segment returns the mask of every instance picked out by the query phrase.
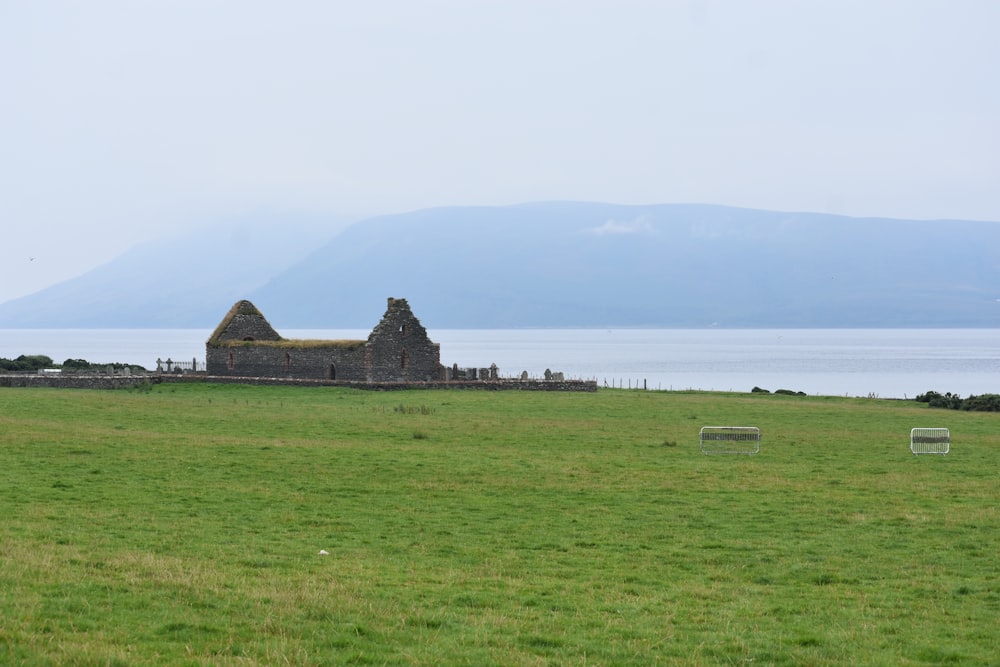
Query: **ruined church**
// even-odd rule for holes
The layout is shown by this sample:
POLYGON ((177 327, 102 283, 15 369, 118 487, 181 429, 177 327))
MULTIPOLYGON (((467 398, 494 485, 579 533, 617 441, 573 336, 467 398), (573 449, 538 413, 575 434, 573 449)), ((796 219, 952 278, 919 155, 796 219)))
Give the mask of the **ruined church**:
POLYGON ((313 379, 350 382, 423 382, 441 380, 445 373, 440 361, 440 346, 430 340, 425 329, 414 315, 405 299, 389 298, 386 312, 366 340, 299 340, 282 338, 250 300, 237 301, 206 342, 206 369, 209 376, 220 376, 313 379))

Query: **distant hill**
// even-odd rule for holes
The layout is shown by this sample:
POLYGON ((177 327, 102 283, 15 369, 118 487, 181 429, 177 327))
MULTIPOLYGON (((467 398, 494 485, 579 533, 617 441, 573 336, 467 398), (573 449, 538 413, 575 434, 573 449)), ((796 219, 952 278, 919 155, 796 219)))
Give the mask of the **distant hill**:
MULTIPOLYGON (((405 297, 428 328, 584 327, 627 326, 701 327, 1000 327, 1000 223, 949 220, 922 221, 848 217, 809 213, 784 213, 706 205, 633 206, 574 202, 547 202, 513 206, 439 208, 363 220, 323 241, 302 237, 298 256, 289 249, 284 261, 248 253, 213 258, 214 272, 199 273, 175 258, 144 255, 140 249, 79 279, 0 306, 0 327, 130 327, 215 326, 236 299, 251 299, 277 328, 369 328, 380 319, 387 297, 405 297), (250 264, 255 270, 239 272, 229 262, 250 264)), ((288 237, 273 229, 275 247, 288 237)))
POLYGON ((405 296, 428 327, 450 328, 644 326, 807 327, 1000 326, 1000 223, 863 219, 807 213, 781 213, 704 205, 629 206, 589 203, 540 203, 506 207, 462 207, 435 209, 368 220, 355 225, 248 296, 274 321, 291 328, 319 325, 368 326, 379 318, 386 296, 405 296))
POLYGON ((200 232, 139 245, 113 260, 74 279, 68 280, 30 295, 0 304, 0 328, 212 328, 236 301, 267 282, 271 277, 302 259, 308 252, 347 226, 342 222, 323 223, 313 220, 292 220, 277 222, 265 218, 245 220, 200 232))

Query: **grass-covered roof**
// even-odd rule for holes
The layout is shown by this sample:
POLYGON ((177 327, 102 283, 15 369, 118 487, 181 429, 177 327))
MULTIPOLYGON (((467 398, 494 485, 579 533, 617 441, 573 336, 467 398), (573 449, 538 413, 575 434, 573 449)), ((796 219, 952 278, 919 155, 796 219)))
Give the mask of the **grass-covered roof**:
POLYGON ((235 303, 210 336, 208 342, 208 346, 219 347, 259 346, 296 349, 324 348, 355 349, 364 345, 366 340, 338 340, 288 339, 281 337, 255 305, 246 299, 235 303), (256 328, 265 330, 269 335, 273 334, 273 338, 263 339, 255 335, 249 341, 242 336, 230 338, 224 337, 236 319, 257 320, 256 328))

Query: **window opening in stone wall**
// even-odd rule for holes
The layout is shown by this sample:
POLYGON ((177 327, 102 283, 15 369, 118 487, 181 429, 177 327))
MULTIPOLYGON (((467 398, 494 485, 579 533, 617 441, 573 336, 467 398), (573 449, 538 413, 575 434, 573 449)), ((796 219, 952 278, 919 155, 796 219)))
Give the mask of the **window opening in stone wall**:
POLYGON ((400 334, 405 336, 407 332, 406 329, 406 323, 402 323, 399 329, 400 334))
POLYGON ((251 336, 244 336, 246 337, 242 338, 242 341, 247 342, 251 342, 255 341, 255 338, 251 336))
POLYGON ((333 363, 329 365, 328 374, 328 379, 332 380, 336 380, 336 367, 333 363))
POLYGON ((408 363, 409 359, 408 350, 404 348, 401 353, 401 366, 400 366, 402 370, 406 370, 408 367, 408 363))
POLYGON ((232 371, 234 368, 234 356, 232 352, 229 352, 227 362, 227 366, 228 370, 232 371))
POLYGON ((286 352, 284 358, 284 370, 287 372, 290 368, 291 363, 291 359, 290 354, 286 352))

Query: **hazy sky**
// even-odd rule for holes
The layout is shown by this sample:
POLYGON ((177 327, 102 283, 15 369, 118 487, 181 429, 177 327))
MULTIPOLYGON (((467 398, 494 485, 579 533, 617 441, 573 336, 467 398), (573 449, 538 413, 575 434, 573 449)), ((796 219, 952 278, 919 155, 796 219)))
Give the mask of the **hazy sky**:
POLYGON ((890 217, 1000 219, 1000 2, 985 0, 377 0, 362 2, 312 0, 0 0, 0 221, 0 301, 30 293, 105 262, 140 240, 264 211, 278 218, 307 213, 357 217, 451 204, 501 204, 553 199, 641 203, 693 202, 890 217))

